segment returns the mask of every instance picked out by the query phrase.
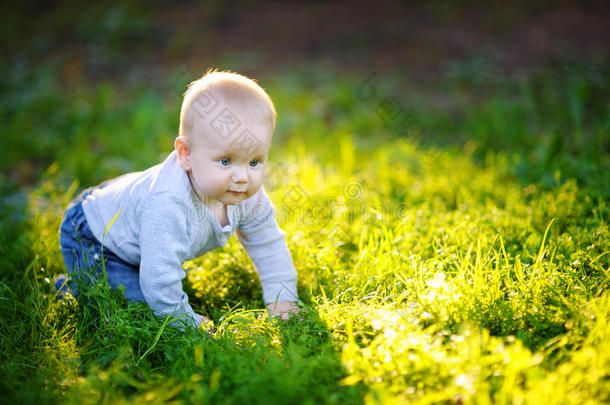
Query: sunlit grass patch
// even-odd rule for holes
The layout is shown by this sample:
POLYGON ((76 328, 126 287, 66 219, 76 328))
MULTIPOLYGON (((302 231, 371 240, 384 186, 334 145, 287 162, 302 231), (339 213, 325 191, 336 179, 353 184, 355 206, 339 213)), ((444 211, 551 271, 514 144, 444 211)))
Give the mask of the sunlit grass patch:
MULTIPOLYGON (((3 276, 0 288, 2 370, 8 395, 24 402, 98 403, 103 402, 347 403, 527 403, 600 402, 609 401, 608 292, 610 265, 607 190, 594 188, 603 178, 584 179, 581 173, 599 173, 607 157, 599 152, 599 162, 558 150, 544 137, 533 158, 521 150, 532 142, 528 124, 517 120, 537 108, 532 95, 472 105, 450 126, 441 112, 431 110, 418 116, 429 131, 470 132, 466 144, 424 145, 416 138, 393 133, 375 107, 354 95, 360 80, 330 73, 304 78, 288 74, 269 85, 281 115, 265 182, 298 271, 301 318, 284 322, 267 317, 256 270, 235 237, 225 247, 185 263, 188 275, 185 285, 196 310, 215 319, 215 332, 174 329, 143 305, 130 305, 101 285, 91 290, 89 307, 53 298, 51 279, 64 270, 56 239, 61 213, 80 185, 89 186, 103 179, 155 164, 169 152, 177 123, 176 96, 168 106, 162 97, 141 89, 118 89, 110 83, 70 98, 45 77, 40 78, 41 98, 23 97, 15 109, 6 111, 8 134, 38 130, 48 117, 45 136, 28 146, 21 139, 2 137, 3 145, 20 150, 25 165, 56 160, 28 193, 27 215, 17 228, 1 228, 0 247, 3 276), (495 146, 517 142, 513 149, 494 148, 494 136, 501 137, 495 146)), ((589 121, 559 120, 563 107, 552 103, 542 106, 546 118, 579 127, 587 137, 604 130, 604 110, 589 121)), ((380 78, 377 89, 392 95, 392 87, 380 78)), ((588 95, 570 95, 576 104, 590 100, 588 95)), ((543 80, 541 91, 550 91, 555 84, 543 80)), ((587 75, 583 86, 598 89, 587 75)))
MULTIPOLYGON (((367 400, 384 403, 392 398, 425 403, 465 401, 487 402, 538 401, 544 399, 560 404, 570 392, 577 399, 595 392, 596 397, 607 395, 602 382, 584 376, 596 372, 603 381, 605 363, 584 364, 595 346, 583 340, 592 327, 599 336, 607 336, 607 314, 602 308, 607 299, 608 227, 595 212, 607 210, 601 200, 592 211, 593 202, 571 181, 553 190, 539 191, 533 199, 531 188, 523 188, 516 179, 507 177, 502 155, 492 158, 494 163, 479 167, 466 156, 445 153, 437 165, 426 165, 426 157, 403 140, 376 148, 376 160, 362 160, 363 151, 352 150, 353 156, 342 156, 329 167, 314 159, 301 159, 287 182, 268 188, 278 208, 283 210, 280 218, 301 275, 299 285, 303 300, 318 313, 341 350, 341 360, 349 375, 341 380, 340 386, 365 385, 370 389, 367 400), (572 381, 550 394, 546 387, 549 380, 563 380, 566 370, 576 370, 572 381), (416 173, 408 167, 395 166, 391 172, 381 162, 415 161, 426 170, 416 173), (336 168, 346 163, 342 160, 363 162, 349 177, 336 168), (575 243, 572 232, 583 232, 583 222, 593 227, 575 243), (590 319, 599 319, 594 327, 590 319)), ((215 269, 243 262, 245 254, 234 240, 222 253, 198 260, 202 264, 190 276, 214 278, 210 285, 231 285, 230 277, 253 273, 248 263, 238 265, 239 272, 229 271, 224 279, 215 269)), ((262 304, 235 285, 231 289, 246 307, 262 304)))

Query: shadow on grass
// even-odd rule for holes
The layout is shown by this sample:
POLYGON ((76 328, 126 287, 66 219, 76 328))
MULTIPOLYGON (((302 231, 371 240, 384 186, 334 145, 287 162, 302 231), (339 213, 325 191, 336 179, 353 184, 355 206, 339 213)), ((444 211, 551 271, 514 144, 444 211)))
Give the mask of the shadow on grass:
POLYGON ((82 374, 97 395, 106 395, 112 389, 112 399, 140 400, 152 397, 163 400, 206 401, 228 403, 260 403, 289 404, 313 402, 318 403, 362 403, 365 386, 342 386, 340 382, 346 375, 340 359, 340 351, 332 341, 326 327, 315 312, 305 312, 302 320, 294 319, 287 321, 270 319, 257 311, 237 311, 227 315, 231 316, 222 322, 213 338, 198 330, 181 331, 170 327, 160 332, 159 323, 142 305, 129 305, 113 326, 101 329, 88 327, 82 349, 88 348, 86 366, 82 374))
POLYGON ((282 320, 268 317, 263 310, 230 310, 217 321, 218 328, 212 336, 202 330, 189 328, 182 330, 169 326, 167 320, 156 317, 144 303, 128 303, 119 290, 111 291, 104 281, 96 281, 79 294, 79 302, 70 297, 62 301, 41 293, 40 330, 36 332, 43 345, 35 348, 30 355, 32 362, 38 365, 38 371, 22 378, 14 393, 18 398, 36 398, 43 397, 52 401, 61 397, 70 402, 78 402, 85 396, 84 403, 106 401, 166 401, 175 400, 189 402, 290 404, 301 403, 360 404, 366 389, 363 385, 345 386, 340 383, 347 374, 341 362, 341 352, 318 313, 310 309, 305 310, 300 319, 282 320), (26 380, 39 381, 32 386, 26 380))

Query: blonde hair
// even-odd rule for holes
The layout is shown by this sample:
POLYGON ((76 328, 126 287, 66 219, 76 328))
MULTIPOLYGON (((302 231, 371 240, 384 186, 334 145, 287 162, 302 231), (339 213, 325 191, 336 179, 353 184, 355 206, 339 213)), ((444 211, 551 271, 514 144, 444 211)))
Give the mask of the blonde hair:
POLYGON ((275 128, 277 114, 273 102, 267 93, 252 79, 240 74, 227 71, 220 71, 209 69, 201 78, 190 83, 185 91, 180 114, 179 136, 187 138, 191 143, 195 141, 188 136, 193 132, 194 127, 202 120, 212 121, 223 111, 223 106, 228 107, 232 114, 239 113, 257 123, 270 124, 272 132, 275 128))

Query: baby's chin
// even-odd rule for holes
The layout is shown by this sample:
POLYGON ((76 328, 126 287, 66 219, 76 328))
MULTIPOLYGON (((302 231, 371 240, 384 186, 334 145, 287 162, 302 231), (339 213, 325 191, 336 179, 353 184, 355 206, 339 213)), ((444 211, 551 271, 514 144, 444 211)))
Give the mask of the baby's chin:
POLYGON ((226 205, 235 205, 245 200, 250 197, 247 193, 240 193, 226 192, 222 199, 222 202, 226 205))

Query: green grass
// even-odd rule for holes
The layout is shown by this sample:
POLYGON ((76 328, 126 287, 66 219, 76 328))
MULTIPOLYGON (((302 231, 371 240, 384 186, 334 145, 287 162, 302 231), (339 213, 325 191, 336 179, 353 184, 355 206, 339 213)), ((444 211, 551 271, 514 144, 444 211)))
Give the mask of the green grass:
POLYGON ((380 75, 372 80, 376 97, 357 95, 363 79, 320 69, 261 78, 275 101, 280 116, 266 183, 298 270, 302 320, 277 321, 266 317, 256 270, 234 237, 226 247, 184 264, 190 270, 186 287, 195 308, 214 319, 218 329, 212 337, 200 331, 180 332, 152 315, 144 305, 127 305, 118 293, 109 294, 103 283, 89 289, 89 306, 54 299, 49 281, 64 270, 56 236, 61 213, 78 189, 119 174, 156 164, 169 151, 178 123, 179 93, 188 78, 179 76, 166 88, 146 89, 143 84, 104 83, 89 89, 62 90, 52 68, 4 69, 1 140, 2 232, 0 236, 0 378, 5 398, 22 402, 114 403, 139 402, 282 403, 593 403, 610 401, 610 253, 608 165, 608 64, 602 60, 589 66, 574 63, 552 66, 526 79, 492 80, 499 75, 480 63, 455 65, 437 86, 446 104, 441 107, 428 92, 417 93, 404 78, 380 75), (381 103, 392 95, 400 106, 390 110, 381 103))

